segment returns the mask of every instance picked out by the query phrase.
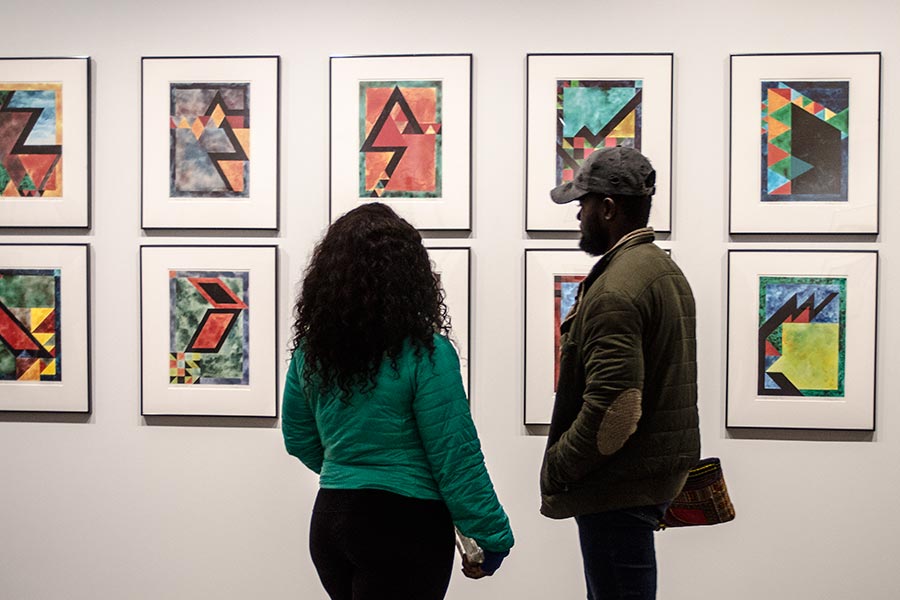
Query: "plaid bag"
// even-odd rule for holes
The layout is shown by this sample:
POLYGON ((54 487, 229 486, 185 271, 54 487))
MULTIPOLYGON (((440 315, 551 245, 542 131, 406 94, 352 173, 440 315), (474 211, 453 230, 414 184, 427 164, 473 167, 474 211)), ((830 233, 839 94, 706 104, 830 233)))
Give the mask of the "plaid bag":
POLYGON ((721 465, 720 458, 709 458, 701 460, 690 472, 683 489, 670 505, 660 523, 660 528, 706 525, 712 525, 733 520, 735 516, 735 511, 727 490, 721 465))

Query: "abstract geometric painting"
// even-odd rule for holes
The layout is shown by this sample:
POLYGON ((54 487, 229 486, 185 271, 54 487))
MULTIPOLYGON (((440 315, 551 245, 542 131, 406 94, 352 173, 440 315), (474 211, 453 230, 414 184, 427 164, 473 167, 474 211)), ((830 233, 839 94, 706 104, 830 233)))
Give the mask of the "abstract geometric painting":
POLYGON ((169 271, 170 330, 169 335, 169 380, 171 384, 248 385, 249 378, 249 271, 176 271, 169 271))
POLYGON ((759 318, 757 391, 758 395, 830 397, 843 397, 845 368, 847 279, 843 277, 783 277, 761 276, 759 280, 759 318))
POLYGON ((761 182, 761 200, 765 202, 792 201, 848 201, 849 129, 849 81, 762 81, 761 182))
POLYGON ((583 161, 597 148, 613 146, 626 146, 641 150, 642 99, 643 80, 557 80, 556 176, 556 184, 571 181, 583 161))
POLYGON ((170 130, 170 165, 169 184, 171 197, 248 198, 250 193, 250 82, 233 83, 170 83, 170 112, 168 126, 170 130))
POLYGON ((60 334, 61 311, 60 298, 61 276, 59 269, 0 269, 0 380, 43 382, 60 382, 62 377, 60 334))
POLYGON ((11 197, 62 197, 62 137, 63 133, 62 110, 62 83, 6 83, 0 82, 0 199, 11 197))
POLYGON ((584 279, 586 275, 564 275, 554 274, 554 319, 553 323, 554 331, 554 390, 555 392, 559 374, 560 348, 560 326, 575 304, 579 285, 584 279))
POLYGON ((360 81, 359 86, 359 130, 360 134, 359 163, 359 197, 386 198, 434 198, 442 196, 442 81, 360 81))

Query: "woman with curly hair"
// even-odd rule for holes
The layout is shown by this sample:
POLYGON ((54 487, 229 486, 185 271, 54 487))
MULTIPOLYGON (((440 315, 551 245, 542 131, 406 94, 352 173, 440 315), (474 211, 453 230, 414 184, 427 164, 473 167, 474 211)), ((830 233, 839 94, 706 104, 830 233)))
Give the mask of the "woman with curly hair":
POLYGON ((284 391, 282 430, 287 451, 321 476, 310 527, 310 552, 323 585, 332 599, 438 600, 445 597, 453 563, 454 525, 483 548, 486 560, 479 566, 464 562, 464 573, 474 578, 494 573, 513 544, 513 534, 487 473, 461 379, 458 357, 448 338, 450 323, 441 286, 417 231, 385 204, 369 203, 352 210, 333 223, 315 249, 296 304, 292 356, 284 391))

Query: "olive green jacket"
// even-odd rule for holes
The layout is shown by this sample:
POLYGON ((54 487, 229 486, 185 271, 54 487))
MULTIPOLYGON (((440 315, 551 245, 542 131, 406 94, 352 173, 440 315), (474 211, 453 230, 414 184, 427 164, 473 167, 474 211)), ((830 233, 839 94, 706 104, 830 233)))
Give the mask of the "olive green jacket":
POLYGON ((303 376, 304 355, 302 350, 295 350, 286 379, 283 402, 282 429, 286 449, 320 476, 320 487, 340 489, 381 489, 414 498, 445 501, 456 526, 463 534, 476 540, 483 549, 503 553, 513 545, 513 535, 506 515, 498 500, 488 474, 462 382, 457 354, 447 337, 435 335, 433 356, 425 350, 418 352, 408 341, 393 367, 390 360, 384 360, 372 391, 368 393, 356 393, 346 402, 313 386, 307 386, 303 376))
POLYGON ((579 289, 576 304, 561 325, 559 381, 541 476, 542 513, 553 519, 668 502, 678 494, 691 467, 698 461, 700 448, 696 380, 695 307, 691 288, 677 265, 655 244, 653 230, 644 228, 627 235, 599 260, 579 289))

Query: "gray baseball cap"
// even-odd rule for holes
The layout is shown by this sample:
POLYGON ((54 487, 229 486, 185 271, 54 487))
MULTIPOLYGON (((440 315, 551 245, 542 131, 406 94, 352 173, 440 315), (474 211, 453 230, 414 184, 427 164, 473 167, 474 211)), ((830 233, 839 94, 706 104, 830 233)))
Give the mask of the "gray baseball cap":
POLYGON ((591 153, 581 166, 572 181, 562 184, 551 190, 550 194, 553 201, 558 204, 564 204, 578 199, 590 193, 605 195, 652 196, 656 190, 655 186, 656 174, 648 159, 638 151, 632 148, 618 146, 598 149, 591 153))

